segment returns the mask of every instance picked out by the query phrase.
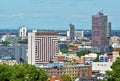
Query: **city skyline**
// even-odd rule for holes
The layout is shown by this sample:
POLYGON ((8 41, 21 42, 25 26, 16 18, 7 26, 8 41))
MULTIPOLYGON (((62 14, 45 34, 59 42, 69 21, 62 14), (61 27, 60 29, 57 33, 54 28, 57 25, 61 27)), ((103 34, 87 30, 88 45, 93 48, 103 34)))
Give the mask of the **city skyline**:
POLYGON ((25 26, 29 29, 53 29, 57 30, 61 29, 65 30, 69 28, 69 24, 74 24, 76 29, 92 29, 92 23, 91 25, 92 20, 91 16, 99 12, 99 11, 103 11, 104 14, 108 15, 108 19, 112 24, 112 29, 116 30, 119 29, 120 23, 119 24, 120 14, 120 10, 118 9, 120 1, 116 0, 117 1, 103 0, 105 1, 89 0, 68 0, 30 0, 17 0, 15 1, 1 0, 0 5, 0 25, 0 29, 19 29, 20 26, 25 26))

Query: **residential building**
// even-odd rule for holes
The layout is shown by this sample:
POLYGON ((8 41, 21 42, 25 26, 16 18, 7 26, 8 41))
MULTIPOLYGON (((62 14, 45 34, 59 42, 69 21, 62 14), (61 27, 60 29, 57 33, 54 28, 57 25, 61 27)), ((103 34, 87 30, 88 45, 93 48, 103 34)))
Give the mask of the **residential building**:
POLYGON ((100 12, 96 15, 93 15, 92 18, 92 43, 93 47, 99 47, 101 52, 104 52, 109 51, 109 38, 107 36, 107 28, 108 16, 103 14, 104 13, 100 12))
POLYGON ((16 60, 18 62, 25 62, 26 60, 26 52, 27 46, 25 45, 0 45, 0 57, 1 59, 4 58, 2 59, 10 57, 12 61, 13 60, 16 60))
POLYGON ((40 31, 42 32, 29 32, 28 35, 28 63, 33 65, 37 65, 45 63, 49 63, 49 61, 53 59, 58 53, 59 52, 58 49, 58 42, 57 33, 55 32, 46 32, 48 31, 44 32, 40 31))

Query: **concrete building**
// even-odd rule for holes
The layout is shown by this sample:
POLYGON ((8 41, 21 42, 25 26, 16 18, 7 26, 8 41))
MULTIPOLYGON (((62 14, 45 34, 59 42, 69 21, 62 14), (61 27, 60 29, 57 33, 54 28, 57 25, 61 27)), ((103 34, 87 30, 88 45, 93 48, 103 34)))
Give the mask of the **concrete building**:
POLYGON ((83 38, 84 36, 84 31, 82 30, 75 30, 74 32, 74 36, 75 40, 78 40, 83 38))
POLYGON ((21 27, 19 27, 19 37, 23 38, 27 36, 27 28, 23 26, 21 27))
POLYGON ((100 12, 96 15, 93 15, 92 18, 92 43, 93 47, 99 47, 101 52, 105 52, 109 50, 109 41, 107 37, 107 28, 108 16, 103 14, 104 13, 100 12))
POLYGON ((75 29, 73 24, 69 24, 69 38, 72 40, 74 40, 74 31, 75 29))
POLYGON ((11 60, 16 60, 18 62, 25 62, 26 60, 26 52, 27 46, 23 45, 0 45, 0 57, 1 59, 8 58, 9 58, 10 56, 11 60))
POLYGON ((28 33, 28 63, 34 65, 38 65, 44 63, 49 63, 50 59, 51 60, 57 55, 58 51, 58 42, 57 33, 55 32, 32 32, 28 33))

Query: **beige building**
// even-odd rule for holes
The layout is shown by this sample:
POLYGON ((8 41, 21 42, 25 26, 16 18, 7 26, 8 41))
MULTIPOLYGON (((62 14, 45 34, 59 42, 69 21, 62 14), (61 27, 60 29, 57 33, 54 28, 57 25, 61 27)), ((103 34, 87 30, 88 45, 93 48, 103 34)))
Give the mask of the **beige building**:
POLYGON ((15 60, 0 60, 0 64, 6 63, 4 64, 12 65, 17 64, 17 61, 15 60))
POLYGON ((115 61, 118 56, 119 58, 119 53, 120 52, 116 51, 111 52, 113 53, 113 63, 115 61))
POLYGON ((110 43, 115 43, 120 41, 120 38, 116 36, 114 36, 110 38, 110 43))

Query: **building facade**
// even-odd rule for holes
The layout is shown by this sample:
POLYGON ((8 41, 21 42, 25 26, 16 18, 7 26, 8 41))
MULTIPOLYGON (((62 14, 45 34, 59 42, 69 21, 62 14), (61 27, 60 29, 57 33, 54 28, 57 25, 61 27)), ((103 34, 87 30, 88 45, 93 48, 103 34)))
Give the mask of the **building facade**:
POLYGON ((62 74, 69 75, 71 77, 72 81, 73 81, 77 78, 79 77, 80 78, 85 78, 93 76, 92 75, 92 67, 89 65, 80 64, 76 64, 68 62, 64 62, 63 64, 61 63, 57 63, 53 64, 55 63, 49 64, 49 66, 43 68, 46 72, 47 74, 52 75, 64 75, 62 74))
POLYGON ((104 13, 100 12, 96 15, 93 15, 92 18, 92 43, 93 47, 99 47, 101 51, 102 52, 106 52, 108 50, 109 46, 109 41, 107 35, 107 28, 108 16, 103 14, 104 13))
POLYGON ((29 33, 28 34, 28 63, 31 64, 36 65, 34 64, 38 65, 43 63, 47 63, 53 58, 57 55, 58 51, 58 43, 57 45, 58 41, 57 34, 56 32, 31 32, 29 33))

